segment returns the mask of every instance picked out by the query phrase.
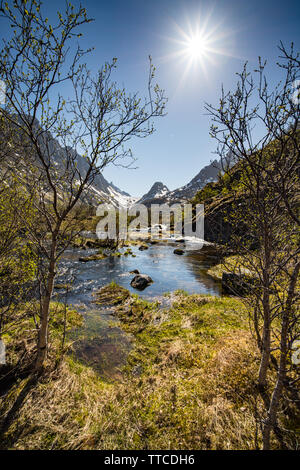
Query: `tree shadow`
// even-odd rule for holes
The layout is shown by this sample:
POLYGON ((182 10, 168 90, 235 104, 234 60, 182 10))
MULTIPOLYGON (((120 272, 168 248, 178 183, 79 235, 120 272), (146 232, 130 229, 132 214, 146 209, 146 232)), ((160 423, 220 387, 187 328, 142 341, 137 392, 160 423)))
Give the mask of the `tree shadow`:
POLYGON ((17 395, 13 403, 8 410, 5 410, 5 403, 3 407, 3 414, 0 418, 0 450, 4 450, 10 447, 13 443, 17 441, 19 436, 26 424, 26 423, 21 428, 17 429, 13 436, 7 437, 5 435, 14 421, 26 398, 30 392, 36 385, 41 374, 32 373, 32 364, 27 364, 26 367, 6 366, 1 368, 0 383, 0 395, 5 401, 5 396, 8 396, 10 392, 16 383, 17 380, 27 380, 25 385, 17 395))

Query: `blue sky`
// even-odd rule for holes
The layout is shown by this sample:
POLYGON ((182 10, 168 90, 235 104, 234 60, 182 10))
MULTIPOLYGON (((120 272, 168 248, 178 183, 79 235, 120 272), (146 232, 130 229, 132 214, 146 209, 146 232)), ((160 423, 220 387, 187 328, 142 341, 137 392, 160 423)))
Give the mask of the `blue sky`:
MULTIPOLYGON (((277 45, 281 39, 287 45, 293 40, 299 49, 300 35, 300 0, 273 1, 267 0, 183 0, 82 0, 82 4, 96 21, 84 28, 83 45, 89 47, 94 46, 95 50, 88 60, 88 64, 93 71, 114 57, 118 57, 118 69, 114 77, 130 91, 139 91, 144 95, 148 69, 148 57, 150 53, 157 68, 157 80, 168 96, 167 116, 155 121, 156 133, 146 139, 135 139, 130 143, 139 168, 130 170, 113 166, 105 170, 104 175, 108 180, 135 196, 144 194, 155 181, 162 181, 171 189, 184 185, 192 179, 200 169, 214 157, 215 144, 209 136, 209 118, 205 115, 204 102, 217 103, 222 82, 227 90, 232 88, 236 81, 235 72, 240 70, 245 60, 249 61, 250 68, 255 69, 258 54, 268 59, 272 79, 276 81, 278 70, 272 65, 277 57, 277 45), (189 67, 189 57, 181 58, 176 55, 184 47, 178 41, 183 39, 183 33, 193 35, 198 24, 201 28, 206 21, 206 32, 211 33, 211 47, 217 49, 218 53, 206 52, 206 56, 189 67)), ((49 16, 62 7, 62 1, 47 0, 43 3, 45 11, 49 10, 49 16)), ((72 0, 74 5, 79 4, 76 0, 72 0)))

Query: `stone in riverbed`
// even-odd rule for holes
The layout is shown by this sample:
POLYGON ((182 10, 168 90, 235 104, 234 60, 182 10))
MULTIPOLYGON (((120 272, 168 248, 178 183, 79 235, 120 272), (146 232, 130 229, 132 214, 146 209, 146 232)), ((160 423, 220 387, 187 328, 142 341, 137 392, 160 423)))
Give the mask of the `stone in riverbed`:
POLYGON ((55 289, 60 290, 69 290, 71 289, 71 285, 69 284, 57 283, 59 284, 55 284, 54 287, 55 289))
POLYGON ((80 257, 79 260, 81 262, 97 261, 98 260, 106 259, 107 257, 108 256, 103 253, 99 253, 97 254, 91 255, 87 257, 80 257))
POLYGON ((176 249, 172 252, 175 254, 179 255, 183 255, 184 254, 184 250, 180 249, 176 249))
POLYGON ((80 257, 79 260, 81 262, 85 262, 92 261, 88 258, 90 257, 80 257))
POLYGON ((143 290, 152 283, 153 283, 153 281, 150 276, 142 274, 138 274, 133 278, 131 282, 131 286, 139 290, 143 290))

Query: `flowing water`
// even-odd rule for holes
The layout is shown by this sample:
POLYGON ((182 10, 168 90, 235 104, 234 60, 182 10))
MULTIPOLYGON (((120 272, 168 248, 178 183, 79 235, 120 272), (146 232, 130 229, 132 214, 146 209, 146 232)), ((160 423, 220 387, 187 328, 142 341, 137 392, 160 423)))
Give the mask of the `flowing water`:
POLYGON ((137 246, 132 246, 132 252, 136 257, 131 256, 111 257, 101 260, 85 262, 80 262, 79 258, 94 254, 95 250, 70 249, 65 254, 59 265, 59 276, 56 281, 57 285, 67 283, 71 285, 69 293, 62 289, 57 289, 56 293, 58 300, 64 300, 83 314, 85 320, 84 326, 76 331, 73 336, 75 343, 74 348, 76 357, 94 367, 102 376, 110 379, 117 378, 129 352, 132 347, 132 338, 118 327, 115 322, 110 308, 102 308, 93 304, 93 293, 103 286, 113 281, 144 298, 163 302, 163 294, 180 289, 193 293, 220 295, 220 285, 206 274, 208 268, 216 262, 213 246, 205 245, 199 251, 196 244, 186 243, 165 243, 150 245, 148 250, 140 251, 137 246), (149 275, 155 281, 143 291, 138 291, 130 286, 130 282, 134 275, 129 272, 136 269, 141 273, 149 275), (174 254, 174 248, 181 248, 187 250, 182 256, 174 254))

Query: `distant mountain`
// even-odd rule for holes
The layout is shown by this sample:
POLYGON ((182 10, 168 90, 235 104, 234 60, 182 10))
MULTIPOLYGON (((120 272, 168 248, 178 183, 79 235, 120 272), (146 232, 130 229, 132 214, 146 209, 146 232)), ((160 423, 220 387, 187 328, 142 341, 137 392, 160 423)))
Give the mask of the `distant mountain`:
POLYGON ((151 188, 137 203, 143 204, 149 207, 151 204, 174 203, 182 203, 191 199, 198 191, 204 187, 207 183, 217 181, 218 175, 222 168, 220 161, 216 160, 207 165, 186 185, 172 191, 170 191, 162 182, 156 182, 151 188))
MULTIPOLYGON (((101 202, 107 202, 111 203, 116 207, 131 207, 137 203, 144 204, 149 207, 152 204, 160 204, 167 203, 171 204, 178 203, 182 203, 193 198, 197 192, 203 188, 208 183, 218 181, 218 176, 222 168, 220 160, 215 160, 202 168, 196 176, 187 184, 172 191, 170 191, 166 185, 159 181, 154 183, 150 190, 139 199, 135 198, 112 183, 108 182, 101 173, 97 174, 89 188, 85 192, 82 200, 91 205, 96 206, 101 202)), ((63 147, 50 133, 44 134, 44 138, 47 146, 48 153, 51 164, 59 173, 64 171, 67 153, 72 155, 72 158, 78 171, 77 175, 77 179, 83 178, 88 170, 89 166, 88 160, 79 154, 76 150, 69 147, 63 147)), ((41 126, 36 120, 36 127, 41 126)))
POLYGON ((170 192, 168 188, 161 182, 155 182, 149 191, 140 198, 137 202, 137 204, 140 204, 151 205, 151 203, 159 203, 160 200, 164 201, 167 194, 170 192))
MULTIPOLYGON (((64 147, 52 136, 50 132, 46 132, 41 138, 40 145, 45 147, 45 155, 47 155, 50 164, 58 173, 65 174, 66 168, 67 154, 72 157, 73 163, 77 170, 77 175, 75 175, 75 180, 84 179, 85 176, 89 168, 89 164, 88 160, 79 154, 76 150, 69 147, 64 147)), ((137 198, 133 198, 127 192, 123 191, 113 184, 108 182, 101 173, 98 173, 90 186, 84 193, 81 199, 85 202, 96 207, 101 202, 107 202, 111 203, 115 206, 127 207, 133 205, 137 198)), ((36 118, 35 125, 38 131, 40 128, 40 123, 36 118)), ((14 157, 22 158, 22 155, 16 153, 14 157)))
MULTIPOLYGON (((131 195, 120 189, 112 183, 108 182, 100 172, 95 177, 92 184, 84 194, 84 201, 96 207, 101 202, 108 202, 117 207, 119 206, 126 207, 133 205, 137 198, 130 197, 131 195)), ((88 160, 79 154, 76 150, 69 148, 65 148, 60 145, 58 141, 53 138, 49 133, 47 139, 47 143, 52 161, 57 168, 62 167, 64 164, 65 156, 67 151, 72 154, 72 157, 76 163, 76 166, 82 178, 84 177, 89 168, 88 160)))
POLYGON ((220 161, 216 160, 207 165, 186 185, 172 191, 168 195, 169 201, 176 202, 182 202, 191 199, 198 191, 204 187, 207 183, 217 181, 219 174, 222 168, 220 161))
POLYGON ((116 205, 116 204, 121 207, 129 207, 135 204, 138 198, 132 196, 126 192, 121 190, 115 185, 111 182, 108 186, 108 190, 113 203, 116 205))

